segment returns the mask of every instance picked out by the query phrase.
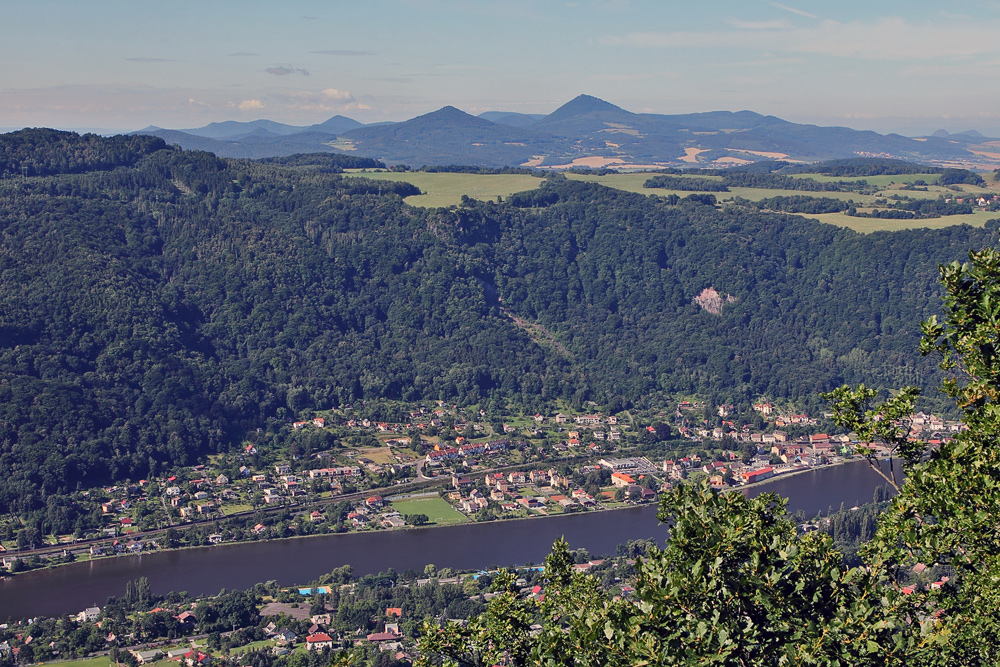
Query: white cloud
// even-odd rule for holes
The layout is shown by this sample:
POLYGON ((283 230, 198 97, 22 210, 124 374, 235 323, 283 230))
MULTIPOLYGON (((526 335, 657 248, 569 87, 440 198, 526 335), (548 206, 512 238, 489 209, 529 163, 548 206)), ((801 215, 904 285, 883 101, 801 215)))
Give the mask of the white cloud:
POLYGON ((326 98, 333 100, 348 101, 353 100, 353 97, 350 92, 330 88, 322 91, 321 94, 326 98))
POLYGON ((249 100, 244 100, 239 103, 238 107, 241 111, 256 110, 263 109, 265 105, 259 100, 255 99, 247 99, 249 100))

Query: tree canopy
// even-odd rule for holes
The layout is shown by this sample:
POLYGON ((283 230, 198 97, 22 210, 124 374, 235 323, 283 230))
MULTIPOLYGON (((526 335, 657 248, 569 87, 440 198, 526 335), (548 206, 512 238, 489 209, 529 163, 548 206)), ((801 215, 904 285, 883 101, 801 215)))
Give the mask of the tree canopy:
POLYGON ((916 322, 938 312, 934 266, 960 258, 965 248, 996 242, 996 225, 862 235, 794 217, 735 207, 719 209, 711 193, 664 201, 555 177, 502 203, 465 199, 461 207, 426 210, 404 205, 414 185, 343 177, 332 157, 298 156, 264 164, 169 148, 161 140, 28 130, 0 136, 5 178, 0 178, 0 462, 0 510, 32 515, 38 532, 72 532, 78 517, 66 495, 84 486, 144 477, 230 447, 260 427, 276 430, 305 412, 373 399, 433 400, 509 407, 534 413, 556 403, 660 407, 678 395, 713 394, 720 402, 749 404, 762 395, 819 411, 818 393, 848 383, 932 386, 940 380, 932 364, 907 355, 920 336, 916 322), (722 306, 710 313, 697 300, 706 289, 717 292, 722 306))
POLYGON ((544 603, 505 593, 469 626, 426 627, 421 665, 710 665, 995 665, 1000 649, 1000 526, 1000 361, 994 353, 1000 337, 1000 252, 990 249, 969 254, 969 263, 941 266, 941 280, 946 290, 944 319, 930 318, 923 324, 922 353, 939 356, 942 368, 954 375, 943 386, 965 414, 966 431, 935 449, 908 440, 904 421, 911 413, 917 389, 909 387, 882 403, 874 403, 877 393, 863 387, 844 387, 830 394, 837 420, 866 439, 893 447, 906 471, 906 481, 893 480, 899 491, 882 517, 874 538, 861 549, 861 566, 848 566, 825 532, 798 534, 780 499, 768 493, 749 500, 739 493, 720 494, 706 486, 681 485, 662 496, 658 518, 671 526, 665 548, 650 550, 642 562, 632 598, 610 598, 590 575, 574 572, 566 543, 558 540, 547 561, 544 603), (953 575, 932 584, 905 587, 903 575, 919 564, 948 567, 953 575), (525 627, 540 623, 542 630, 532 635, 525 627))

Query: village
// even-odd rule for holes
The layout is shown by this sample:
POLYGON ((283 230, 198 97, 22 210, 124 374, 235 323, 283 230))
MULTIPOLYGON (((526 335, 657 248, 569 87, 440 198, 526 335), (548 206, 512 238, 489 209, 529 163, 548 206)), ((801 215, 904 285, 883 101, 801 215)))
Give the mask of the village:
MULTIPOLYGON (((668 412, 650 415, 561 412, 492 419, 483 411, 442 404, 395 410, 409 421, 374 420, 349 408, 313 415, 285 426, 283 446, 273 447, 274 438, 247 442, 240 451, 212 456, 203 464, 174 469, 158 478, 81 492, 79 501, 101 517, 100 528, 68 535, 37 536, 30 543, 7 522, 0 563, 9 574, 71 561, 162 549, 329 533, 379 530, 544 516, 611 509, 655 501, 658 493, 678 483, 706 480, 717 489, 761 482, 777 476, 852 459, 858 444, 855 434, 818 432, 822 420, 761 401, 740 415, 732 404, 707 407, 699 402, 680 401, 668 412)), ((917 412, 908 419, 911 436, 935 445, 949 439, 961 426, 956 422, 917 412)), ((878 453, 879 443, 864 443, 878 453)))

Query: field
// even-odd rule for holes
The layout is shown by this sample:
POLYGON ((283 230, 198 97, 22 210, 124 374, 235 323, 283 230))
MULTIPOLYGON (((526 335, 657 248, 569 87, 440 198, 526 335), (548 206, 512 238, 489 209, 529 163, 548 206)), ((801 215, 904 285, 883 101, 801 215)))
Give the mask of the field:
POLYGON ((444 499, 435 496, 395 501, 391 502, 393 509, 402 514, 424 514, 428 516, 430 524, 442 525, 464 523, 468 522, 468 518, 448 504, 444 499))
POLYGON ((111 663, 108 656, 99 656, 94 658, 46 663, 50 667, 108 667, 111 663))
POLYGON ((937 229, 962 224, 980 227, 988 220, 1000 218, 1000 213, 977 211, 971 214, 950 216, 938 218, 910 220, 896 220, 852 217, 841 213, 818 214, 804 217, 816 219, 826 223, 849 228, 860 233, 869 233, 877 231, 891 231, 921 228, 937 229))
MULTIPOLYGON (((459 205, 462 195, 484 200, 533 189, 541 183, 540 179, 525 175, 491 175, 413 172, 400 173, 380 172, 360 172, 353 175, 389 180, 410 182, 427 194, 406 198, 407 204, 423 207, 459 205)), ((962 224, 981 226, 988 220, 1000 217, 997 213, 986 213, 978 211, 971 214, 920 220, 894 220, 857 218, 838 213, 802 216, 863 233, 920 228, 940 228, 962 224)), ((693 192, 643 188, 643 183, 651 176, 649 172, 597 175, 566 173, 568 179, 596 183, 633 193, 664 196, 674 193, 684 198, 693 192)), ((750 188, 732 188, 730 192, 713 193, 720 202, 736 197, 757 201, 770 197, 800 195, 851 200, 862 206, 870 205, 876 197, 849 192, 820 192, 750 188)), ((865 177, 868 182, 884 189, 878 195, 883 196, 897 193, 914 199, 937 199, 939 195, 960 194, 939 186, 928 186, 927 191, 901 190, 901 186, 919 179, 932 182, 937 175, 921 174, 865 177)), ((965 194, 993 193, 998 190, 997 184, 988 179, 992 187, 961 186, 965 194)), ((804 174, 795 176, 822 181, 857 180, 846 178, 804 174)), ((719 179, 720 177, 697 177, 719 179)))
POLYGON ((369 459, 376 464, 381 465, 396 463, 395 455, 387 445, 386 447, 378 447, 358 449, 357 454, 362 457, 369 459))
POLYGON ((536 188, 542 182, 541 178, 520 174, 479 174, 411 172, 400 173, 390 172, 366 172, 355 172, 350 175, 375 179, 408 182, 419 188, 424 194, 408 197, 405 201, 410 205, 429 208, 444 207, 460 204, 463 195, 480 200, 495 200, 497 196, 507 197, 511 194, 536 188))
POLYGON ((220 508, 222 513, 227 516, 235 513, 248 511, 252 509, 251 505, 243 503, 226 503, 220 508))

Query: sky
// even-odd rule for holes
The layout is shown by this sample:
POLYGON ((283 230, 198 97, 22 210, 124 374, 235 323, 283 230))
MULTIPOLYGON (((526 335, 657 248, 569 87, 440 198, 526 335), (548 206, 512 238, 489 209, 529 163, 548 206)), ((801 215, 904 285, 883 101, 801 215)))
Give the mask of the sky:
POLYGON ((583 92, 633 111, 665 114, 746 109, 792 121, 918 135, 940 129, 1000 134, 1000 0, 906 1, 691 0, 283 0, 170 0, 0 0, 0 128, 43 126, 77 130, 130 131, 152 125, 175 129, 199 127, 213 121, 269 119, 295 125, 310 125, 341 114, 365 123, 404 120, 450 104, 473 114, 491 110, 548 113, 583 92))

